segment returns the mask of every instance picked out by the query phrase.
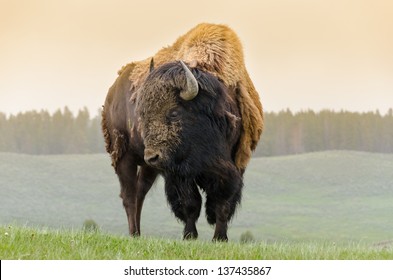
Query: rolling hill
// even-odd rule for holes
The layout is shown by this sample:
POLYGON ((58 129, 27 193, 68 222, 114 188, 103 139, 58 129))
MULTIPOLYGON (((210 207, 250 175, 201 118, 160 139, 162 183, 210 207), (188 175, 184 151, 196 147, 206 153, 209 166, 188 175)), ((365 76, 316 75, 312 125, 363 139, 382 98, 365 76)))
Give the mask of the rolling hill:
MULTIPOLYGON (((393 239, 393 155, 346 151, 330 151, 289 156, 260 158, 253 158, 245 174, 245 184, 242 204, 229 228, 229 238, 234 241, 239 240, 240 235, 247 230, 251 231, 256 240, 271 242, 278 241, 297 241, 366 242, 375 244, 393 239)), ((0 225, 13 224, 54 228, 81 228, 85 219, 94 219, 103 231, 123 235, 127 234, 127 224, 119 193, 120 189, 117 178, 110 165, 110 160, 106 154, 36 156, 20 154, 0 153, 0 225)), ((181 239, 182 226, 171 213, 165 197, 161 178, 148 194, 142 215, 142 234, 146 236, 181 239)), ((214 230, 207 224, 203 212, 197 224, 201 240, 210 240, 214 230)))

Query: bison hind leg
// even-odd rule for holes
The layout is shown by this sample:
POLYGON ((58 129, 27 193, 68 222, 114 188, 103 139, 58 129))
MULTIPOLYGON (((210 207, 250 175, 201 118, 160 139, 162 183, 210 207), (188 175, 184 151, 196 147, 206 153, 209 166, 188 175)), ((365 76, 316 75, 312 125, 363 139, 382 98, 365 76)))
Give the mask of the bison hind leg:
POLYGON ((127 215, 128 224, 129 228, 129 232, 131 236, 139 236, 139 232, 136 219, 137 205, 136 199, 137 191, 136 185, 137 179, 137 166, 133 159, 130 155, 125 155, 119 160, 115 166, 116 172, 120 181, 121 189, 120 197, 121 197, 123 201, 123 205, 127 215))

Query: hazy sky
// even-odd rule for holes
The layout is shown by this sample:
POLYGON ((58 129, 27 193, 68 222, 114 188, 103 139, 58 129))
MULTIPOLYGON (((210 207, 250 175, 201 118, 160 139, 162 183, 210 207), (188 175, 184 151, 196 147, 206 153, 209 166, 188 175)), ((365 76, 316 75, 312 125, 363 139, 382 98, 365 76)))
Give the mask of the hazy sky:
POLYGON ((393 104, 393 0, 267 0, 218 1, 206 0, 192 1, 176 0, 154 1, 112 0, 104 1, 82 0, 0 0, 0 111, 8 114, 21 111, 47 109, 51 111, 66 106, 75 111, 86 105, 93 115, 103 103, 108 89, 116 78, 118 69, 128 62, 144 59, 163 47, 173 43, 178 37, 200 22, 225 23, 236 31, 243 43, 247 67, 260 95, 266 111, 277 111, 288 107, 293 110, 311 109, 318 110, 325 109, 360 111, 379 110, 384 114, 393 104), (198 3, 195 7, 188 3, 198 3))

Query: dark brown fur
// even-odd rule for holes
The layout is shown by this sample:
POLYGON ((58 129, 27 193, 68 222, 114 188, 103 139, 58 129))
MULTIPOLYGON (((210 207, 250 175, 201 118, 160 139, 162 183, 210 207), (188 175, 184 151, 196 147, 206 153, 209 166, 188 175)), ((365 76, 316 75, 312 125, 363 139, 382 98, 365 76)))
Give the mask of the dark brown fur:
POLYGON ((243 173, 263 128, 262 108, 258 96, 244 67, 241 45, 233 31, 225 26, 202 24, 183 36, 172 46, 164 49, 155 55, 158 67, 149 74, 150 61, 135 62, 127 65, 119 72, 119 76, 109 91, 106 99, 102 116, 102 125, 107 151, 110 155, 121 186, 121 195, 128 219, 129 231, 132 236, 141 234, 140 221, 142 208, 145 196, 160 173, 165 179, 165 191, 170 206, 176 217, 185 224, 183 238, 195 238, 199 235, 195 226, 200 214, 202 201, 199 188, 206 194, 206 216, 209 223, 215 225, 214 240, 227 240, 227 226, 240 202, 243 183, 243 173), (180 97, 180 92, 186 88, 185 68, 178 62, 179 56, 192 66, 192 75, 198 80, 199 90, 195 98, 187 101, 180 97))

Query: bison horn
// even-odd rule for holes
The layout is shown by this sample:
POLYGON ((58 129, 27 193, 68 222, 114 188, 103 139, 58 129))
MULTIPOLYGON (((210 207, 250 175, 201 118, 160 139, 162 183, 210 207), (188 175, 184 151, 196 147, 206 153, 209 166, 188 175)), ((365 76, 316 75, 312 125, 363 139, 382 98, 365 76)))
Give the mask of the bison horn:
POLYGON ((149 69, 150 73, 154 70, 154 58, 151 58, 149 69))
POLYGON ((187 87, 181 91, 180 96, 181 98, 187 101, 191 100, 197 96, 199 88, 198 87, 198 83, 195 77, 189 69, 184 63, 185 62, 181 61, 180 62, 185 72, 187 84, 187 87))

